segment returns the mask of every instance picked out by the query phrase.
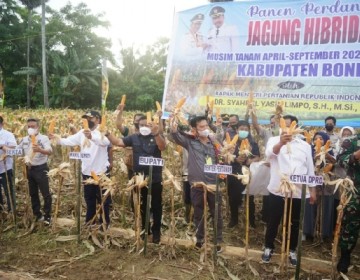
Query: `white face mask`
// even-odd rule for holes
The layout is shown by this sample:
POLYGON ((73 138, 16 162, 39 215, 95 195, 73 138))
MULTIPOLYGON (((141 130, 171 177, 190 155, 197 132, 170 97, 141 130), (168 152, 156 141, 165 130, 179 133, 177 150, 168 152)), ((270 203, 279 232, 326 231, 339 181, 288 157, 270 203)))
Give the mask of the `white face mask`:
POLYGON ((209 129, 204 129, 206 130, 198 131, 199 136, 202 137, 208 137, 210 133, 209 129))
POLYGON ((28 128, 28 134, 29 136, 34 135, 36 135, 38 131, 37 129, 32 128, 28 128))
POLYGON ((150 134, 151 133, 151 129, 148 127, 140 127, 139 131, 141 135, 146 136, 150 134))

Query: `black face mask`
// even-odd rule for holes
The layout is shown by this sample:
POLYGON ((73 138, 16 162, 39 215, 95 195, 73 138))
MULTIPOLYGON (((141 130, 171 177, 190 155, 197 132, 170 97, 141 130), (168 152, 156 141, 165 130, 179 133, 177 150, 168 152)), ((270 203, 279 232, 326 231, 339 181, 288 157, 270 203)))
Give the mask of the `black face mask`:
POLYGON ((92 121, 88 120, 88 124, 90 130, 91 129, 95 126, 95 123, 92 121))
POLYGON ((135 128, 138 130, 139 128, 139 124, 138 123, 134 123, 135 128))
POLYGON ((230 126, 233 130, 237 130, 237 125, 232 125, 230 126))
POLYGON ((332 131, 334 128, 334 126, 330 124, 326 124, 325 127, 326 130, 328 131, 332 131))

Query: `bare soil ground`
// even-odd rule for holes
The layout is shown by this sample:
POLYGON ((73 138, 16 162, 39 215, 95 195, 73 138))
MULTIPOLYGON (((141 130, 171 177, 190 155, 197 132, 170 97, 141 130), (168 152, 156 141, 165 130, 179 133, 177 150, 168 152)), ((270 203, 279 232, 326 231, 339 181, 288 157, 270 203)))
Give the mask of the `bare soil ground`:
MULTIPOLYGON (((223 252, 218 255, 217 261, 214 265, 211 249, 207 254, 207 260, 204 264, 200 259, 201 253, 192 246, 170 245, 166 244, 156 245, 149 242, 146 256, 141 252, 137 252, 134 238, 121 236, 109 237, 106 243, 104 233, 99 231, 91 237, 87 231, 83 229, 81 234, 80 243, 73 239, 69 241, 58 241, 60 237, 70 237, 77 234, 75 225, 58 227, 54 230, 39 223, 32 223, 30 202, 26 192, 27 184, 19 167, 17 171, 17 180, 16 189, 18 206, 17 217, 17 228, 15 229, 10 215, 1 215, 0 220, 0 279, 159 279, 292 279, 295 273, 294 268, 289 268, 286 272, 280 273, 278 258, 269 264, 262 264, 259 257, 252 257, 248 267, 243 255, 236 256, 223 252)), ((121 228, 126 229, 133 228, 134 219, 129 202, 129 194, 118 191, 113 198, 112 217, 112 228, 121 228)), ((61 192, 61 201, 59 217, 75 221, 76 198, 75 179, 65 182, 61 192)), ((320 242, 316 240, 313 242, 303 241, 303 256, 309 258, 322 261, 331 261, 331 240, 320 242)), ((227 214, 224 206, 224 234, 225 244, 244 248, 245 230, 244 212, 240 212, 241 222, 239 226, 230 230, 226 229, 227 219, 227 214)), ((175 192, 174 199, 175 237, 184 240, 191 240, 184 219, 184 210, 182 206, 181 193, 175 192)), ((171 214, 171 191, 166 187, 163 194, 164 202, 162 235, 166 236, 170 234, 171 214)), ((250 237, 249 248, 262 251, 265 225, 261 224, 257 216, 257 228, 250 230, 250 237)), ((301 279, 331 279, 331 269, 328 265, 326 270, 308 269, 305 265, 301 270, 301 279)), ((359 243, 353 255, 352 261, 353 265, 349 274, 349 279, 360 279, 360 249, 359 243)), ((120 166, 115 166, 113 173, 117 182, 126 182, 126 175, 119 172, 120 166)), ((51 183, 53 196, 55 204, 58 185, 56 180, 51 183)), ((57 158, 63 158, 64 151, 56 150, 57 158)), ((50 168, 57 167, 59 162, 50 162, 50 168)), ((280 240, 277 244, 276 254, 280 254, 280 240)), ((83 222, 85 212, 83 203, 81 218, 83 222)), ((261 199, 256 199, 256 206, 260 208, 261 199)), ((211 240, 212 229, 209 229, 209 239, 211 240)), ((77 173, 72 165, 72 174, 77 173)), ((172 171, 176 173, 176 166, 172 171)), ((211 228, 211 221, 207 223, 211 228)))

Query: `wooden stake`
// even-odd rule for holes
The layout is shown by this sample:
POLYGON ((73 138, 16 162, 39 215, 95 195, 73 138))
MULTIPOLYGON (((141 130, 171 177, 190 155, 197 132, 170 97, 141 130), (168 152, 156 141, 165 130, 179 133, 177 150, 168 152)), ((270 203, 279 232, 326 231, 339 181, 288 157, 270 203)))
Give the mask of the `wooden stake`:
POLYGON ((61 190, 63 183, 63 179, 65 179, 61 176, 59 176, 59 183, 57 193, 57 198, 55 206, 55 211, 53 217, 52 230, 55 231, 56 227, 56 222, 59 209, 60 205, 61 190))
POLYGON ((140 189, 137 185, 136 187, 136 193, 133 189, 132 192, 132 194, 134 206, 135 222, 135 228, 136 246, 136 250, 139 251, 140 249, 141 242, 140 239, 141 228, 140 215, 140 189))

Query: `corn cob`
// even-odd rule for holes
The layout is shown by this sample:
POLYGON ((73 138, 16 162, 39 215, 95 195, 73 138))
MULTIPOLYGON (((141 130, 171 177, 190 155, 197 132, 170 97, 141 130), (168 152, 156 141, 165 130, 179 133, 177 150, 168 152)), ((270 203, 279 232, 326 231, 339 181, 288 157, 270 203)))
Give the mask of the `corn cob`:
POLYGON ((316 154, 319 154, 321 151, 321 147, 322 145, 320 137, 319 139, 318 137, 315 141, 315 148, 316 154))
POLYGON ((176 109, 180 109, 184 104, 186 100, 186 97, 182 97, 178 102, 175 108, 176 109))
POLYGON ((231 139, 230 145, 235 145, 238 140, 239 136, 237 135, 236 134, 232 140, 231 139))
POLYGON ((35 135, 31 135, 31 139, 32 145, 36 145, 36 136, 35 135))
POLYGON ((210 100, 209 104, 209 108, 212 112, 214 105, 214 100, 210 100))
POLYGON ((91 175, 93 179, 97 182, 99 182, 100 179, 94 171, 91 171, 91 175))
POLYGON ((122 96, 121 100, 120 105, 125 105, 126 99, 126 95, 125 94, 123 95, 122 96))
POLYGON ((325 145, 324 148, 325 152, 329 150, 330 148, 331 142, 332 141, 328 140, 325 145))
POLYGON ((162 109, 161 104, 157 101, 155 102, 156 104, 157 111, 162 111, 162 109))
POLYGON ((247 104, 252 104, 254 100, 254 94, 252 91, 249 93, 248 100, 247 104))
POLYGON ((305 129, 304 133, 305 139, 306 137, 306 141, 309 145, 311 142, 311 134, 307 131, 305 129))
POLYGON ((147 124, 148 124, 152 122, 151 112, 147 112, 147 124))
POLYGON ((229 134, 230 133, 226 132, 226 143, 229 144, 231 143, 231 139, 229 134))
POLYGON ((48 132, 49 134, 53 134, 54 133, 55 123, 55 119, 52 119, 50 122, 49 129, 48 127, 48 132))
POLYGON ((219 119, 221 116, 220 112, 220 108, 218 107, 216 107, 216 119, 219 119))
POLYGON ((293 133, 295 130, 297 124, 296 121, 292 121, 292 122, 289 128, 288 132, 289 134, 293 134, 293 133))
POLYGON ((280 120, 279 125, 283 132, 284 131, 286 130, 286 123, 284 119, 282 118, 280 118, 280 120))
POLYGON ((84 130, 89 130, 88 120, 86 119, 82 119, 83 125, 84 130))

